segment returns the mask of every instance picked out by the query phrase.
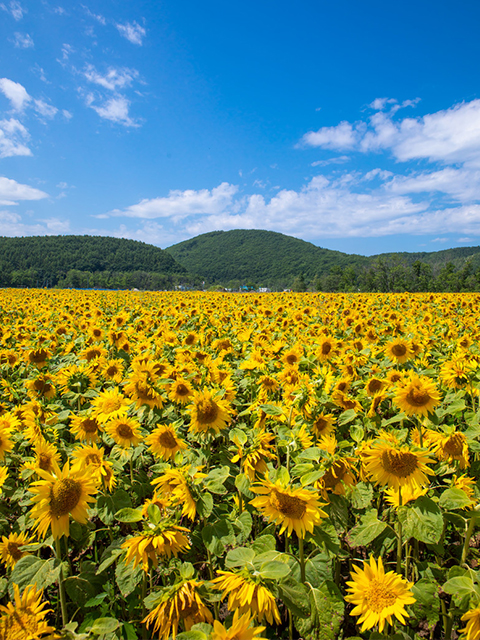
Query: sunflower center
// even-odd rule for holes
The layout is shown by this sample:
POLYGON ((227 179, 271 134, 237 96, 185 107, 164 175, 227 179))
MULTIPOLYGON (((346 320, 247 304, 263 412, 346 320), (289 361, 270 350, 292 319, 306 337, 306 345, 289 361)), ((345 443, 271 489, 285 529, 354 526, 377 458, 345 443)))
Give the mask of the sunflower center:
POLYGON ((118 425, 116 430, 118 435, 123 438, 127 439, 131 439, 132 438, 134 434, 132 429, 129 425, 125 423, 122 423, 118 425))
POLYGON ((319 417, 316 421, 314 425, 315 430, 319 433, 322 433, 329 425, 328 421, 324 418, 323 417, 319 417))
POLYGON ((286 356, 286 360, 289 365, 292 365, 299 361, 298 360, 297 356, 294 354, 290 354, 286 356))
POLYGON ((50 455, 46 453, 40 453, 39 457, 38 458, 38 464, 39 468, 45 471, 49 471, 51 469, 51 465, 52 459, 50 455))
POLYGON ((137 397, 141 400, 146 401, 150 401, 155 399, 155 396, 153 391, 149 389, 146 385, 137 383, 136 386, 136 391, 137 397))
POLYGON ((198 422, 202 424, 209 424, 214 423, 218 416, 219 412, 218 407, 215 402, 211 401, 205 401, 200 403, 197 410, 198 422))
POLYGON ((114 366, 116 365, 112 365, 107 368, 106 372, 108 376, 112 377, 116 375, 119 372, 118 367, 114 366))
POLYGON ((121 400, 120 398, 108 398, 106 399, 105 399, 102 405, 103 409, 103 413, 107 414, 111 413, 120 409, 122 405, 121 400))
POLYGON ((369 610, 371 610, 375 613, 380 613, 387 607, 394 605, 397 599, 397 595, 393 589, 387 587, 385 584, 378 580, 372 580, 365 596, 367 601, 369 610))
POLYGON ((87 418, 82 423, 82 427, 85 433, 94 433, 97 431, 98 427, 98 423, 95 419, 87 418))
POLYGON ((444 450, 448 455, 455 456, 461 456, 463 451, 463 446, 464 440, 462 434, 456 433, 451 436, 444 445, 444 450))
POLYGON ((385 471, 400 478, 406 478, 415 472, 418 467, 418 460, 414 453, 406 452, 400 452, 392 450, 386 450, 381 454, 382 464, 385 471))
POLYGON ((176 387, 175 391, 176 395, 183 397, 188 396, 189 394, 189 389, 184 384, 180 383, 176 387))
POLYGON ((429 395, 428 391, 417 388, 412 388, 409 392, 406 397, 406 401, 412 406, 418 407, 422 407, 428 404, 431 399, 430 395, 429 395))
POLYGON ((321 351, 323 355, 328 355, 330 352, 332 348, 331 344, 328 342, 324 342, 321 347, 321 351))
POLYGON ((338 483, 342 480, 347 470, 346 465, 342 462, 336 462, 325 474, 323 477, 325 489, 326 488, 334 489, 338 483))
POLYGON ((276 489, 273 489, 272 501, 275 507, 281 512, 284 517, 295 519, 300 519, 304 516, 306 509, 306 502, 298 497, 289 495, 281 492, 276 489))
POLYGON ((400 357, 404 356, 407 352, 407 347, 403 344, 395 344, 392 348, 391 350, 394 356, 399 357, 400 357))
POLYGON ((85 461, 88 464, 92 464, 98 466, 101 464, 101 460, 99 456, 95 453, 91 453, 86 456, 85 461))
POLYGON ((50 508, 52 515, 59 517, 67 515, 70 512, 77 506, 82 494, 82 485, 76 480, 69 478, 65 478, 55 483, 50 492, 50 508))
POLYGON ((187 618, 194 615, 199 612, 198 611, 199 609, 198 605, 195 600, 193 600, 189 602, 189 603, 182 606, 179 612, 180 618, 183 619, 187 618))
POLYGON ((176 447, 177 446, 177 442, 173 434, 169 431, 165 431, 160 434, 158 438, 158 442, 164 447, 168 449, 172 449, 176 447))
POLYGON ((39 363, 44 362, 47 358, 47 352, 43 349, 39 349, 41 350, 33 351, 29 356, 29 358, 30 362, 35 363, 39 363))
POLYGON ((9 542, 7 545, 7 550, 9 555, 16 561, 17 561, 24 556, 23 552, 19 549, 20 544, 13 542, 9 542))
POLYGON ((382 383, 381 381, 377 379, 372 379, 368 384, 368 390, 370 393, 374 393, 382 389, 382 383))

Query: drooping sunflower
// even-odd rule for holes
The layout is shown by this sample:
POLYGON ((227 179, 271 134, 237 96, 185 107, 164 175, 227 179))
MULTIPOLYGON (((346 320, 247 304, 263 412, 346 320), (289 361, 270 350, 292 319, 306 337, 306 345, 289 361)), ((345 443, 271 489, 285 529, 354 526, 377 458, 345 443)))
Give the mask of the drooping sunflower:
POLYGON ((266 640, 259 635, 265 630, 265 627, 252 625, 252 617, 248 612, 243 615, 239 615, 239 610, 236 610, 230 627, 228 628, 217 620, 214 620, 213 624, 214 628, 211 634, 211 640, 266 640))
POLYGON ((151 481, 151 485, 155 486, 161 497, 168 497, 173 505, 182 505, 182 515, 193 521, 196 514, 196 503, 192 493, 194 486, 199 484, 208 474, 200 472, 198 468, 191 468, 187 465, 178 469, 168 469, 159 477, 151 481))
POLYGON ((85 524, 88 516, 87 511, 89 504, 96 501, 93 496, 97 491, 97 480, 87 469, 72 473, 68 461, 62 471, 55 463, 53 474, 40 469, 36 472, 44 479, 30 484, 29 491, 34 494, 30 501, 34 503, 30 516, 36 521, 35 527, 40 536, 45 536, 51 526, 53 538, 58 538, 69 535, 69 518, 70 514, 79 523, 85 524))
POLYGON ((52 399, 56 394, 56 388, 53 381, 53 377, 50 375, 41 373, 36 378, 30 379, 25 381, 24 385, 29 396, 34 399, 39 399, 43 398, 48 399, 52 399))
POLYGON ((36 366, 40 368, 44 367, 47 361, 51 356, 52 354, 50 350, 43 347, 39 347, 28 351, 25 359, 27 363, 36 366))
POLYGON ((99 421, 89 412, 83 415, 76 415, 71 418, 70 430, 77 440, 85 441, 89 443, 98 441, 100 433, 103 428, 99 421))
POLYGON ((55 628, 50 626, 45 619, 46 615, 53 611, 45 608, 49 603, 41 603, 43 590, 37 591, 36 585, 30 585, 26 587, 21 597, 18 584, 13 583, 14 599, 14 603, 10 602, 5 606, 0 606, 0 638, 7 640, 36 640, 47 634, 55 633, 55 628))
POLYGON ((179 437, 175 428, 172 424, 160 424, 147 436, 145 440, 154 456, 158 457, 165 460, 170 460, 174 458, 177 452, 188 448, 188 446, 183 439, 179 437))
POLYGON ((319 413, 313 420, 312 428, 313 432, 317 438, 320 438, 331 433, 336 429, 334 424, 335 418, 333 414, 329 414, 319 413))
POLYGON ((107 421, 125 416, 131 403, 132 402, 120 392, 116 386, 114 388, 103 391, 92 401, 93 415, 101 424, 105 424, 107 421))
POLYGON ((153 631, 158 633, 159 640, 168 640, 170 636, 175 640, 179 625, 182 621, 186 631, 190 630, 193 625, 202 622, 213 623, 213 616, 203 601, 199 593, 199 589, 204 583, 193 579, 179 582, 163 592, 159 603, 146 617, 143 621, 148 628, 153 624, 153 631))
POLYGON ((281 525, 280 534, 286 530, 289 536, 294 529, 299 538, 304 538, 307 531, 311 533, 316 525, 320 523, 321 519, 328 516, 320 507, 324 506, 320 501, 318 493, 302 488, 286 487, 278 480, 274 483, 266 478, 262 481, 251 486, 251 491, 260 495, 249 502, 258 509, 269 521, 281 525))
MULTIPOLYGON (((427 488, 422 488, 415 485, 407 485, 402 488, 401 497, 403 505, 413 501, 427 493, 427 488)), ((400 507, 399 492, 394 488, 390 488, 385 491, 385 499, 388 504, 396 509, 400 507)))
POLYGON ((476 368, 475 364, 467 359, 462 355, 453 358, 443 363, 440 369, 440 378, 445 386, 450 389, 460 389, 466 387, 471 381, 472 375, 476 368))
POLYGON ((378 624, 379 632, 383 631, 386 622, 392 625, 392 617, 395 616, 401 624, 405 624, 405 618, 410 616, 405 609, 406 605, 412 604, 416 601, 411 590, 413 583, 409 582, 393 571, 385 573, 381 557, 378 558, 378 564, 372 555, 369 563, 365 562, 363 568, 356 565, 350 575, 352 580, 347 582, 348 588, 345 600, 355 605, 350 615, 360 616, 358 622, 361 626, 361 632, 371 628, 378 624))
POLYGON ((237 454, 232 457, 231 462, 235 463, 241 460, 243 471, 252 483, 256 478, 257 474, 264 474, 268 471, 267 461, 276 458, 274 440, 276 436, 261 429, 253 429, 251 444, 248 446, 243 445, 236 439, 233 440, 238 449, 237 454))
POLYGON ((105 425, 105 432, 121 447, 126 449, 127 448, 138 445, 142 439, 140 428, 140 424, 136 419, 125 417, 121 417, 111 421, 105 425))
POLYGON ((28 551, 19 548, 29 544, 35 540, 35 536, 29 536, 24 532, 17 533, 13 532, 6 536, 2 536, 2 541, 0 544, 0 560, 6 567, 13 568, 18 560, 28 554, 28 551))
POLYGON ((133 559, 133 568, 136 568, 141 562, 143 571, 147 572, 149 568, 149 558, 155 568, 158 566, 158 558, 163 557, 170 558, 172 555, 176 557, 191 547, 188 539, 184 534, 189 532, 189 529, 165 520, 153 530, 145 530, 139 535, 127 539, 122 545, 122 549, 126 549, 125 564, 129 564, 133 559))
POLYGON ((255 618, 261 621, 265 618, 269 624, 281 623, 280 614, 275 599, 275 597, 268 585, 259 575, 255 575, 246 569, 247 568, 234 571, 227 571, 217 570, 217 576, 212 582, 219 590, 223 591, 221 598, 223 601, 228 595, 228 601, 227 606, 230 611, 237 611, 241 614, 250 613, 255 618))
POLYGON ((459 633, 462 633, 466 635, 466 640, 480 640, 480 606, 475 608, 470 610, 463 615, 461 619, 462 621, 467 623, 464 629, 459 630, 459 633))
POLYGON ((191 420, 189 431, 200 434, 205 434, 213 432, 217 435, 228 425, 231 419, 232 410, 229 405, 216 396, 209 390, 206 389, 203 391, 198 391, 193 394, 193 401, 189 409, 191 420))
POLYGON ((378 440, 364 446, 361 454, 363 467, 366 476, 371 478, 374 482, 383 486, 386 485, 398 491, 400 487, 408 486, 412 489, 416 486, 429 485, 428 476, 434 473, 427 465, 433 462, 426 452, 412 448, 405 444, 400 446, 383 440, 378 440))
POLYGON ((398 383, 393 401, 407 416, 416 415, 421 415, 426 416, 440 403, 440 394, 435 384, 428 378, 412 372, 406 379, 398 383))

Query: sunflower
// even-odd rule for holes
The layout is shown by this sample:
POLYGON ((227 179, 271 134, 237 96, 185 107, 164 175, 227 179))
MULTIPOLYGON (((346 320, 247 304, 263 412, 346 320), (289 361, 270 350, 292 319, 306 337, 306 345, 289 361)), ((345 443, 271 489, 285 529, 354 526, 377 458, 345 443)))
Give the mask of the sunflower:
POLYGON ((315 526, 319 524, 322 518, 326 518, 327 514, 322 511, 318 493, 314 493, 307 489, 300 488, 286 487, 278 480, 274 483, 266 478, 261 482, 252 485, 251 491, 260 495, 251 501, 250 504, 261 511, 262 515, 270 521, 281 525, 280 534, 286 530, 289 536, 294 529, 298 537, 304 538, 307 531, 311 533, 315 526))
POLYGON ((402 505, 400 505, 399 492, 394 488, 390 488, 385 491, 385 499, 388 504, 396 509, 410 502, 414 501, 427 493, 427 488, 422 488, 415 485, 407 485, 402 488, 401 497, 402 505))
POLYGON ((312 429, 316 437, 320 438, 331 433, 336 429, 334 424, 335 418, 333 414, 327 414, 321 413, 313 419, 312 429))
POLYGON ((102 429, 100 422, 88 412, 87 414, 73 416, 71 419, 70 430, 77 440, 85 441, 89 443, 95 442, 99 440, 99 435, 102 429))
POLYGON ((272 434, 267 432, 262 429, 253 429, 252 442, 250 446, 246 447, 233 437, 233 442, 238 448, 237 454, 230 461, 235 463, 241 460, 244 472, 252 483, 255 479, 257 474, 264 474, 268 471, 267 461, 276 458, 275 446, 273 442, 276 437, 272 434))
POLYGON ((115 487, 117 482, 114 470, 112 464, 107 460, 103 460, 100 466, 99 471, 99 478, 101 478, 103 488, 110 492, 112 492, 115 487))
POLYGON ((127 448, 138 445, 142 439, 140 428, 140 423, 133 418, 121 417, 116 419, 115 419, 106 424, 105 431, 117 444, 123 448, 127 448))
POLYGON ((164 425, 159 425, 147 436, 145 440, 154 456, 167 460, 173 459, 178 451, 187 449, 188 447, 184 440, 179 437, 174 426, 170 424, 162 424, 164 425))
POLYGON ((168 394, 168 398, 173 402, 183 405, 189 403, 193 395, 193 390, 192 386, 189 381, 181 378, 177 378, 170 386, 168 394))
POLYGON ((409 416, 414 415, 421 415, 426 416, 440 403, 440 394, 434 383, 428 378, 412 372, 406 379, 398 384, 393 400, 396 405, 409 416))
POLYGON ((92 401, 93 415, 102 424, 113 419, 125 416, 131 403, 132 402, 128 399, 115 386, 115 388, 103 391, 92 401))
POLYGON ((386 485, 398 491, 400 487, 408 486, 412 489, 416 487, 429 484, 427 476, 434 473, 427 465, 434 461, 424 452, 413 449, 407 445, 396 445, 383 440, 377 440, 370 444, 367 444, 362 452, 362 462, 366 476, 370 477, 376 484, 386 485))
POLYGON ((196 514, 196 503, 192 494, 193 487, 201 482, 208 475, 199 471, 198 468, 190 468, 188 465, 178 469, 168 469, 159 477, 151 481, 151 485, 156 486, 161 497, 168 497, 173 505, 177 504, 182 505, 182 515, 193 521, 196 514))
POLYGON ((113 381, 118 384, 123 381, 125 361, 117 357, 117 359, 109 359, 105 364, 101 371, 101 374, 105 380, 113 381))
POLYGON ((26 355, 26 363, 29 364, 34 365, 40 368, 44 367, 47 361, 51 356, 51 352, 47 349, 41 347, 36 349, 30 350, 26 355))
MULTIPOLYGON (((452 481, 452 487, 457 488, 465 492, 468 498, 472 499, 474 496, 474 489, 476 485, 476 480, 463 474, 464 475, 454 477, 452 481)), ((474 502, 474 500, 471 501, 474 502)))
POLYGON ((367 382, 365 386, 365 390, 368 395, 372 397, 382 393, 386 385, 385 381, 381 380, 375 376, 370 378, 367 382))
POLYGON ((323 362, 331 358, 334 354, 337 344, 333 338, 328 336, 324 336, 318 340, 318 347, 316 353, 318 359, 323 362))
POLYGON ((415 355, 411 349, 409 342, 401 339, 393 339, 384 346, 385 354, 392 360, 398 363, 405 363, 409 359, 410 359, 415 355))
POLYGON ((56 389, 54 385, 52 376, 45 374, 39 374, 37 378, 26 380, 24 384, 25 387, 29 396, 34 399, 40 398, 51 399, 56 395, 56 389))
POLYGON ((474 609, 470 610, 463 615, 461 619, 462 621, 467 623, 464 629, 459 630, 459 633, 462 633, 466 635, 466 640, 480 640, 480 605, 474 609))
POLYGON ((124 388, 125 392, 136 404, 137 408, 147 405, 151 408, 162 408, 164 402, 162 397, 158 390, 155 387, 155 383, 157 376, 154 377, 148 373, 134 373, 128 378, 127 383, 124 388))
POLYGON ((449 463, 458 462, 461 470, 465 469, 469 464, 469 452, 466 435, 459 431, 454 431, 447 435, 435 432, 431 432, 431 445, 437 458, 449 463))
POLYGON ((134 570, 141 562, 143 571, 147 572, 150 558, 154 567, 158 567, 158 558, 163 557, 170 558, 172 555, 177 557, 179 553, 183 552, 190 548, 190 544, 184 533, 190 530, 165 520, 152 531, 144 531, 139 535, 129 538, 123 543, 121 548, 127 550, 125 558, 125 564, 129 564, 133 559, 133 566, 134 570))
POLYGON ((1 466, 0 469, 0 493, 8 476, 8 468, 4 466, 1 466))
POLYGON ((179 582, 163 591, 159 604, 150 612, 143 621, 149 627, 154 623, 154 632, 158 632, 160 640, 168 640, 170 636, 175 640, 178 630, 178 626, 182 622, 187 632, 194 625, 202 622, 213 623, 213 616, 200 597, 199 590, 203 583, 193 579, 179 582))
POLYGON ((189 430, 194 433, 205 434, 213 432, 217 434, 229 424, 230 420, 230 415, 232 411, 229 405, 218 398, 207 389, 203 391, 198 391, 193 394, 193 402, 189 410, 191 418, 191 422, 189 430))
POLYGON ((259 635, 266 629, 262 626, 251 626, 252 619, 249 611, 240 617, 239 612, 237 609, 234 614, 231 626, 227 628, 217 620, 214 620, 213 625, 213 631, 211 634, 211 640, 266 640, 259 635))
POLYGON ((274 595, 268 586, 259 575, 255 575, 251 573, 246 568, 235 571, 227 571, 217 570, 217 576, 212 582, 219 590, 223 591, 221 598, 223 601, 228 595, 228 602, 227 606, 230 611, 238 611, 240 615, 247 613, 253 614, 253 617, 261 621, 265 618, 269 624, 281 623, 280 614, 275 599, 274 595))
POLYGON ((303 355, 303 348, 299 343, 286 351, 282 355, 281 359, 285 364, 287 366, 294 366, 299 364, 300 360, 303 355))
POLYGON ((3 414, 0 418, 0 460, 4 460, 6 453, 11 451, 13 447, 13 443, 10 437, 16 425, 20 424, 17 418, 10 414, 3 414))
POLYGON ((100 471, 100 469, 103 463, 104 449, 99 447, 94 443, 90 445, 81 445, 75 448, 72 452, 72 473, 82 469, 90 468, 89 470, 94 474, 100 471))
POLYGON ((74 473, 67 462, 62 471, 55 462, 53 474, 40 469, 36 472, 44 479, 30 484, 29 491, 34 494, 30 501, 34 503, 30 516, 37 522, 35 526, 40 536, 45 536, 51 526, 53 538, 58 538, 69 535, 69 515, 71 514, 76 521, 83 524, 87 522, 87 515, 88 503, 95 502, 93 495, 97 492, 97 483, 95 477, 87 470, 78 471, 74 473))
POLYGON ((19 586, 13 583, 14 603, 10 602, 5 606, 0 606, 0 638, 7 640, 36 640, 45 634, 50 634, 55 632, 55 628, 50 626, 44 619, 48 613, 53 611, 50 609, 45 609, 48 603, 41 603, 43 591, 37 591, 36 585, 28 585, 20 596, 19 586))
POLYGON ((54 464, 60 463, 61 459, 60 453, 54 444, 48 442, 42 438, 38 438, 33 445, 35 457, 33 462, 26 463, 24 466, 28 469, 32 469, 36 471, 40 469, 48 472, 52 472, 54 468, 54 464))
POLYGON ((463 357, 457 357, 445 362, 440 369, 440 378, 445 386, 450 389, 461 389, 468 385, 471 381, 472 375, 476 368, 474 364, 463 357))
POLYGON ((24 532, 18 533, 11 533, 7 536, 2 536, 2 541, 0 544, 0 560, 6 567, 13 568, 18 560, 28 554, 28 551, 22 550, 21 548, 35 540, 35 536, 29 536, 24 532))
POLYGON ((361 632, 371 628, 378 624, 380 633, 383 631, 386 622, 392 625, 392 616, 396 617, 401 624, 405 624, 405 617, 409 616, 405 609, 406 605, 412 604, 416 601, 411 590, 413 583, 409 582, 393 571, 385 573, 381 557, 379 557, 377 563, 372 555, 369 563, 365 562, 364 567, 354 566, 354 571, 350 573, 352 580, 347 582, 347 595, 344 600, 355 605, 350 615, 360 616, 358 623, 362 624, 361 632))

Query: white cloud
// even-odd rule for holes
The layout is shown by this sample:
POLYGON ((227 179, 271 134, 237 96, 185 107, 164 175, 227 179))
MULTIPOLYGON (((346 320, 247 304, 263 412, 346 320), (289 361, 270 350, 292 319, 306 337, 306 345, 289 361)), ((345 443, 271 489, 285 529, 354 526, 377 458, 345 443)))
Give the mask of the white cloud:
POLYGON ((140 125, 129 117, 129 102, 125 97, 121 96, 113 97, 105 102, 101 106, 94 104, 95 98, 91 93, 86 96, 86 105, 94 109, 99 116, 107 120, 130 127, 136 127, 140 125))
POLYGON ((132 23, 116 24, 116 26, 121 35, 134 44, 142 46, 143 39, 146 34, 146 30, 135 21, 132 23))
POLYGON ((402 194, 429 193, 442 193, 447 195, 453 200, 464 203, 480 200, 480 170, 465 168, 456 169, 452 167, 448 167, 438 171, 415 173, 408 176, 395 176, 393 180, 385 187, 393 193, 402 194))
POLYGON ((21 84, 6 78, 0 78, 0 90, 10 102, 14 111, 22 111, 25 106, 32 98, 21 84))
POLYGON ((14 46, 17 48, 21 48, 25 49, 34 47, 34 42, 29 34, 22 34, 18 32, 15 32, 14 46))
POLYGON ((96 14, 92 12, 89 8, 84 5, 82 5, 83 8, 87 14, 98 22, 103 26, 105 26, 107 22, 105 18, 105 17, 100 14, 96 14))
MULTIPOLYGON (((480 167, 480 99, 455 105, 450 108, 416 118, 405 118, 397 121, 393 119, 395 107, 388 112, 378 111, 365 122, 351 123, 344 121, 333 127, 323 127, 316 132, 310 131, 303 136, 302 141, 303 145, 341 151, 347 149, 365 152, 389 150, 396 160, 403 162, 424 159, 434 162, 441 162, 445 164, 460 163, 480 167)), ((379 108, 385 106, 384 99, 378 99, 371 104, 379 108)), ((397 107, 413 106, 417 101, 405 101, 397 107)))
POLYGON ((46 118, 50 118, 50 119, 54 117, 58 111, 58 109, 41 99, 35 99, 34 102, 34 107, 38 114, 46 118))
POLYGON ((233 197, 238 192, 238 187, 224 182, 212 190, 205 189, 199 190, 172 190, 167 197, 162 197, 151 199, 145 199, 135 205, 130 206, 123 210, 114 210, 109 213, 110 216, 122 216, 145 219, 170 218, 177 220, 193 215, 220 214, 232 207, 233 197))
POLYGON ((32 156, 31 150, 25 144, 29 139, 29 134, 27 130, 18 120, 12 118, 8 120, 0 120, 0 158, 19 156, 32 156))
POLYGON ((350 156, 342 155, 325 160, 321 160, 312 162, 311 165, 312 167, 323 166, 327 166, 331 164, 342 164, 347 162, 350 160, 350 156))
POLYGON ((102 75, 92 65, 88 65, 83 73, 84 76, 91 82, 99 85, 109 90, 114 91, 130 86, 133 81, 138 77, 139 73, 135 69, 121 68, 117 68, 110 67, 106 74, 102 75))
POLYGON ((68 233, 70 229, 69 223, 56 218, 52 218, 40 221, 35 224, 24 224, 20 215, 9 211, 0 211, 0 236, 12 237, 38 235, 55 235, 63 233, 68 233))
POLYGON ((62 109, 62 114, 66 120, 70 120, 73 116, 69 111, 64 109, 63 111, 62 109))
POLYGON ((14 180, 4 177, 0 177, 0 205, 6 205, 10 206, 18 203, 18 201, 38 200, 48 197, 47 193, 24 184, 19 183, 14 180))
POLYGON ((21 5, 19 1, 13 0, 7 5, 1 2, 0 8, 7 12, 17 21, 21 20, 23 16, 26 11, 21 5))

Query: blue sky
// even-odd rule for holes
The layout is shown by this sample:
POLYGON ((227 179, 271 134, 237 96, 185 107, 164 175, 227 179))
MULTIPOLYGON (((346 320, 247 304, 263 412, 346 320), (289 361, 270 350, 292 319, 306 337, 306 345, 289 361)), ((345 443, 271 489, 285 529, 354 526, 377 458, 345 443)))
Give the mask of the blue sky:
POLYGON ((3 0, 0 6, 0 235, 91 234, 132 238, 165 247, 202 233, 218 229, 253 228, 283 232, 328 248, 366 255, 388 251, 429 251, 480 244, 480 40, 478 36, 480 5, 477 0, 387 3, 374 0, 298 1, 245 0, 241 4, 220 1, 166 0, 159 2, 104 0, 81 3, 3 0))

